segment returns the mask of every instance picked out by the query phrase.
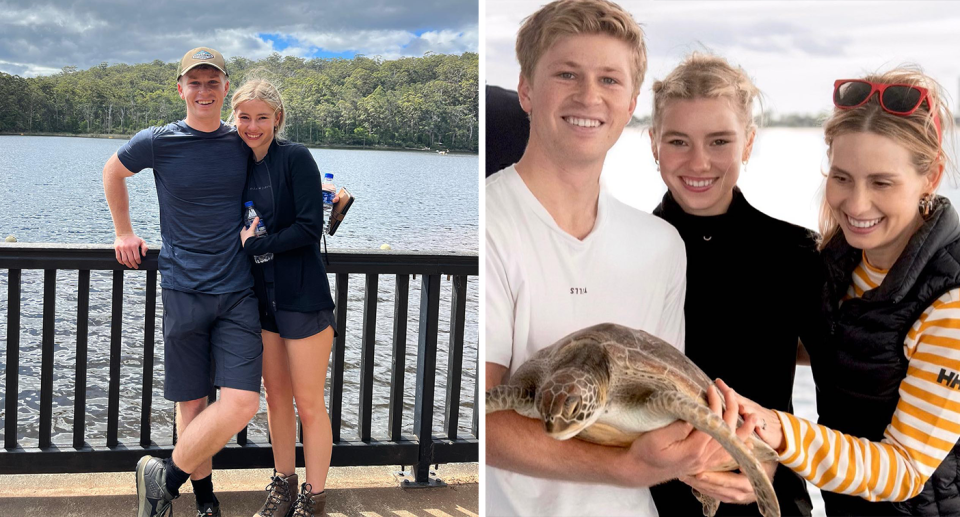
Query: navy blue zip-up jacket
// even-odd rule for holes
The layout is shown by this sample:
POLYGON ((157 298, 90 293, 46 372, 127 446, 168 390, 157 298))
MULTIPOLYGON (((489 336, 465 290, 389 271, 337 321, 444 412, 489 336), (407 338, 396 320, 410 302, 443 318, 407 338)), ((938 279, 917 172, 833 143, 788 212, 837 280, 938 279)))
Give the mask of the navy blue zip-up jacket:
POLYGON ((257 162, 252 155, 248 165, 247 186, 244 192, 244 201, 254 201, 259 211, 263 214, 267 235, 246 240, 244 250, 250 257, 273 252, 273 261, 254 267, 255 289, 261 302, 265 302, 265 270, 271 267, 276 299, 276 309, 297 312, 308 312, 331 309, 335 306, 330 293, 329 283, 321 258, 319 244, 323 231, 323 209, 320 172, 314 158, 304 145, 274 139, 263 161, 257 162))

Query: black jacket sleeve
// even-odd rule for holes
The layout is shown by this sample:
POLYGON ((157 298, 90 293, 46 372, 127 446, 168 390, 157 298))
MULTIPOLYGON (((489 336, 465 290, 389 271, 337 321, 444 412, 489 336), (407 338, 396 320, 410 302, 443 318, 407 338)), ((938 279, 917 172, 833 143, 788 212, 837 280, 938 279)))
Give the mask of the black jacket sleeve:
MULTIPOLYGON (((259 238, 249 238, 244 245, 245 252, 251 256, 267 253, 279 253, 316 243, 320 240, 323 232, 323 206, 320 175, 318 166, 307 148, 302 146, 294 146, 283 162, 289 169, 289 186, 296 215, 295 223, 259 238)), ((285 203, 290 201, 290 196, 284 196, 277 202, 285 203)), ((275 181, 279 182, 279 176, 275 181)), ((277 188, 276 184, 272 187, 277 188)))
POLYGON ((799 337, 804 346, 811 357, 815 355, 823 344, 826 338, 826 330, 824 318, 822 314, 824 285, 825 279, 821 255, 817 247, 819 236, 811 231, 808 238, 803 244, 797 258, 798 289, 799 323, 799 337))

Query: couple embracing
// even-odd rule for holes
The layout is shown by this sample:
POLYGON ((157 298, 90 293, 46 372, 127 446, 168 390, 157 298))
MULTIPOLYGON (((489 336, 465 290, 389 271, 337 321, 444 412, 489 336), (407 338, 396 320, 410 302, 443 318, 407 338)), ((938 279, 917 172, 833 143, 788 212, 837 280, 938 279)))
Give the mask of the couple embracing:
POLYGON ((141 131, 115 153, 104 166, 103 181, 116 232, 116 259, 136 270, 148 247, 133 230, 125 179, 146 168, 153 169, 159 201, 162 244, 159 260, 163 305, 165 397, 177 404, 178 441, 170 458, 143 457, 136 466, 139 517, 168 514, 185 481, 192 480, 199 517, 222 515, 212 482, 212 458, 259 410, 261 377, 265 388, 275 470, 259 517, 324 515, 324 488, 332 450, 332 433, 323 398, 326 371, 334 335, 333 303, 318 244, 324 228, 321 182, 317 164, 306 147, 280 140, 286 114, 280 93, 264 80, 249 80, 232 95, 233 125, 221 122, 221 110, 231 86, 226 62, 218 51, 203 46, 186 52, 178 67, 176 89, 186 105, 186 119, 141 131), (307 479, 299 488, 295 465, 296 425, 294 399, 302 422, 307 479), (246 229, 243 224, 243 204, 252 200, 263 217, 267 235, 254 237, 258 219, 246 229), (220 398, 208 406, 207 397, 215 385, 220 388, 220 398), (272 260, 252 262, 252 257, 272 254, 272 260))

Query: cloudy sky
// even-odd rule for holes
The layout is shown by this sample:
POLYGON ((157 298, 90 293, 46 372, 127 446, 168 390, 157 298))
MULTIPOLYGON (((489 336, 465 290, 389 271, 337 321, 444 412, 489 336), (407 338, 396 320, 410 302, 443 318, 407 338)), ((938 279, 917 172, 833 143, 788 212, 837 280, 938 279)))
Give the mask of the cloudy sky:
MULTIPOLYGON (((708 49, 745 68, 766 96, 766 109, 784 113, 814 113, 832 108, 831 95, 833 81, 906 63, 917 63, 947 89, 951 106, 956 107, 960 86, 960 1, 907 2, 857 1, 838 2, 816 1, 643 1, 625 0, 620 2, 644 27, 648 44, 649 69, 638 103, 636 116, 650 114, 651 97, 649 88, 654 79, 662 78, 690 51, 708 49)), ((516 89, 519 67, 514 54, 515 37, 522 19, 546 2, 539 0, 486 0, 485 50, 486 83, 516 89)))
POLYGON ((284 55, 351 58, 357 54, 393 59, 404 56, 422 56, 425 52, 448 53, 477 52, 478 48, 478 0, 367 0, 360 2, 345 0, 281 0, 276 2, 241 0, 200 2, 176 0, 151 0, 136 2, 104 0, 96 1, 0 0, 0 71, 25 77, 55 73, 67 65, 84 69, 105 62, 112 64, 148 62, 157 59, 168 62, 179 60, 187 49, 202 45, 214 47, 229 58, 237 55, 257 60, 277 51, 284 55))

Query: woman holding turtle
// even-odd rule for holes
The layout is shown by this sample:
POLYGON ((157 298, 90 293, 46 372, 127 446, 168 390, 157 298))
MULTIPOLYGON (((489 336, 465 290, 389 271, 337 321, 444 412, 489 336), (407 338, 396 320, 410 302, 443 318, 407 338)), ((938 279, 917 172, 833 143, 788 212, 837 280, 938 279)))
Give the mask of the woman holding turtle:
MULTIPOLYGON (((813 339, 810 323, 816 321, 819 279, 815 232, 769 217, 750 205, 735 183, 749 160, 757 132, 753 116, 754 103, 760 92, 744 71, 718 56, 693 53, 668 75, 653 85, 654 105, 650 135, 653 155, 668 191, 653 213, 675 226, 685 243, 687 255, 686 354, 711 378, 723 378, 766 406, 786 411, 792 410, 792 393, 799 338, 806 342, 813 339), (756 303, 769 298, 773 285, 792 295, 778 298, 775 303, 756 303), (750 329, 744 332, 745 318, 750 329), (736 355, 728 353, 735 345, 736 355)), ((810 515, 812 506, 803 480, 787 468, 767 465, 776 490, 783 515, 810 515)), ((702 506, 686 484, 676 481, 651 488, 660 515, 700 515, 702 506)), ((717 515, 760 515, 757 505, 745 506, 721 505, 717 515)), ((727 502, 746 503, 754 500, 748 483, 743 492, 720 499, 727 502)), ((681 480, 697 488, 698 479, 685 476, 681 480)), ((739 476, 731 473, 713 473, 721 478, 739 476)))
POLYGON ((836 107, 824 128, 830 163, 821 213, 822 255, 826 271, 822 310, 828 333, 822 344, 808 348, 818 391, 819 425, 741 398, 741 413, 760 415, 766 425, 756 431, 780 454, 780 461, 822 489, 828 515, 960 515, 960 388, 960 219, 948 200, 935 194, 949 158, 942 143, 954 121, 936 81, 916 70, 903 68, 861 79, 836 81, 833 95, 836 107))

